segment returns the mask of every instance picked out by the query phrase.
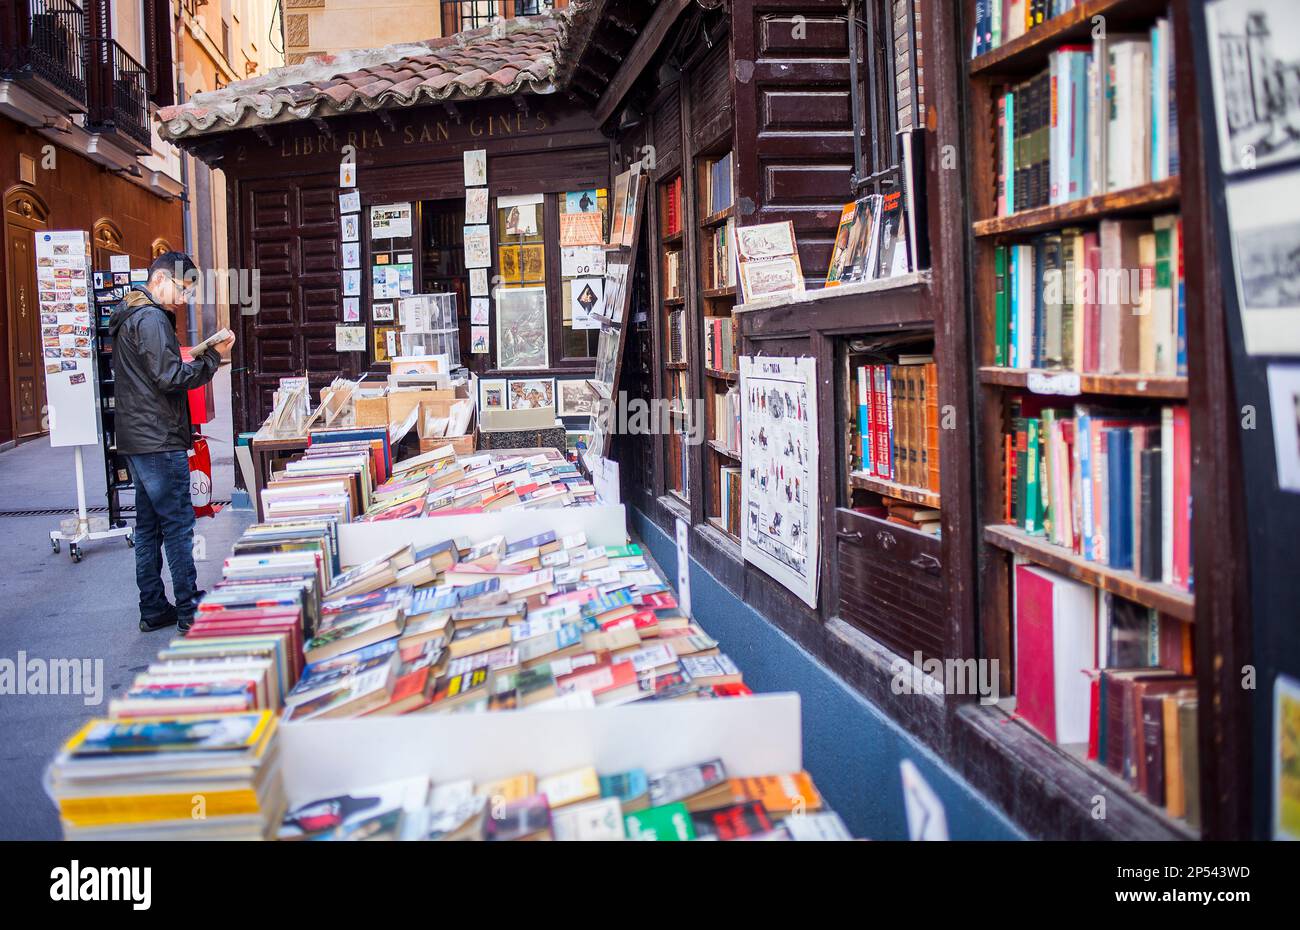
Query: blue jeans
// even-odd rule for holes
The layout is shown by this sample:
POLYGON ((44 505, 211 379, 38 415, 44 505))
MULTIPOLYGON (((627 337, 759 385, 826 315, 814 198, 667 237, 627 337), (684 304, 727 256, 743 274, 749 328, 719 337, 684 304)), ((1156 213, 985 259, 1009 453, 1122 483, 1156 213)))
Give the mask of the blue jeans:
POLYGON ((195 517, 190 497, 190 474, 187 454, 184 450, 126 455, 135 488, 136 511, 135 542, 136 572, 141 618, 151 620, 170 614, 173 608, 167 600, 162 578, 162 551, 165 547, 176 600, 175 611, 180 623, 188 623, 194 616, 197 598, 196 571, 193 560, 193 532, 195 517))

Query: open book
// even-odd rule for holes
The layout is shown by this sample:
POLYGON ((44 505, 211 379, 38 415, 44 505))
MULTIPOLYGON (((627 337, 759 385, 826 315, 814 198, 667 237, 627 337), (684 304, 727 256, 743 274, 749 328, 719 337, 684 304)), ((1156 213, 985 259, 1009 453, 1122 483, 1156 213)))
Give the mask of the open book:
POLYGON ((229 328, 222 328, 197 344, 190 349, 191 357, 195 357, 199 354, 208 349, 231 338, 234 334, 229 328))

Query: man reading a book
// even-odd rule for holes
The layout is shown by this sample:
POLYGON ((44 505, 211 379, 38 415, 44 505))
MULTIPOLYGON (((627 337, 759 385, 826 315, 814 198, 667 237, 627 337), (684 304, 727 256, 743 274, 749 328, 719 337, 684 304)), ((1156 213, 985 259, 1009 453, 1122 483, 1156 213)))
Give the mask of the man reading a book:
POLYGON ((153 260, 146 286, 133 286, 110 316, 109 329, 113 339, 112 366, 115 388, 115 418, 117 449, 125 457, 134 484, 137 516, 134 537, 141 631, 153 631, 177 624, 183 633, 191 625, 199 596, 192 550, 195 515, 191 504, 188 453, 193 440, 187 392, 211 381, 220 363, 219 349, 234 345, 233 335, 195 354, 193 362, 183 362, 176 332, 176 312, 192 301, 197 282, 197 268, 188 255, 170 251, 153 260), (164 547, 172 581, 176 605, 168 602, 161 575, 164 547))

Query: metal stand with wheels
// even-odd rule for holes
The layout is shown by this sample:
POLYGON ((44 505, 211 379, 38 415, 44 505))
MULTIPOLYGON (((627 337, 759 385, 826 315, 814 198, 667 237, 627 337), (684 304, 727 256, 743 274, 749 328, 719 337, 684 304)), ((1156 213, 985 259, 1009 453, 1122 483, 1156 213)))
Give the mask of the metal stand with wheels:
POLYGON ((83 446, 77 444, 74 448, 78 509, 74 529, 72 520, 64 521, 64 526, 50 532, 50 541, 53 553, 59 553, 61 543, 66 540, 70 557, 74 563, 80 562, 83 554, 81 544, 87 540, 95 540, 119 537, 125 537, 128 546, 134 546, 134 528, 127 526, 112 526, 108 518, 96 518, 93 522, 87 513, 83 461, 83 446))

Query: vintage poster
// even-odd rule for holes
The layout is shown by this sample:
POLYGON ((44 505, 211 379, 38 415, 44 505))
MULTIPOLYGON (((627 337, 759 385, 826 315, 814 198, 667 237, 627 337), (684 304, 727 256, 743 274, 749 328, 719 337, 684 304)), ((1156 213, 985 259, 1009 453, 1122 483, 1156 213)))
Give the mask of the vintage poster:
POLYGON ((491 259, 490 232, 488 225, 466 225, 463 230, 464 240, 465 264, 467 268, 487 268, 492 264, 491 259))
POLYGON ((360 322, 360 297, 345 297, 343 300, 343 318, 344 322, 360 322))
POLYGON ((471 297, 471 325, 485 325, 489 323, 489 299, 486 297, 471 297))
POLYGON ((336 352, 366 351, 366 327, 360 326, 336 325, 336 352))
POLYGON ((743 517, 742 556, 795 593, 812 608, 817 605, 819 570, 818 455, 815 360, 758 356, 740 358, 739 387, 742 410, 743 473, 741 510, 743 517))
POLYGON ((370 237, 372 241, 377 239, 408 238, 412 236, 412 205, 408 203, 392 203, 394 204, 375 205, 370 208, 370 237))
POLYGON ((561 252, 561 273, 563 277, 573 277, 595 275, 604 275, 606 268, 604 248, 586 246, 584 247, 562 247, 561 252))
POLYGON ((488 223, 488 213, 489 205, 488 188, 484 187, 468 188, 466 194, 465 223, 469 225, 480 225, 488 223))
POLYGON ((517 369, 540 369, 549 366, 549 351, 545 289, 541 287, 524 288, 501 288, 497 292, 496 332, 498 368, 502 370, 517 369))
POLYGON ((525 409, 536 409, 554 406, 554 379, 547 378, 515 380, 509 381, 509 410, 525 409))
POLYGON ((359 240, 359 214, 345 214, 340 218, 341 228, 341 236, 343 242, 355 242, 359 240))
POLYGON ((394 318, 394 304, 391 301, 387 302, 377 302, 372 304, 372 319, 376 321, 392 321, 394 318))
POLYGON ((591 416, 595 411, 595 406, 598 396, 589 383, 587 379, 573 379, 557 381, 558 393, 557 413, 562 416, 591 416))
POLYGON ((479 389, 480 410, 507 410, 507 381, 503 379, 479 379, 479 389))
POLYGON ((463 153, 464 171, 464 183, 466 188, 487 185, 486 160, 486 150, 480 149, 478 150, 468 150, 463 153))
POLYGON ((360 191, 352 190, 340 194, 339 199, 339 214, 354 213, 360 212, 360 191))
POLYGON ((1290 365, 1269 365, 1267 372, 1272 418, 1278 488, 1282 490, 1300 494, 1300 366, 1290 365))
POLYGON ((342 162, 340 165, 340 177, 339 184, 340 188, 354 188, 356 185, 356 166, 354 162, 342 162))
POLYGON ((359 269, 356 270, 344 270, 342 273, 342 291, 344 296, 359 296, 361 292, 361 273, 359 269))
POLYGON ((1237 291, 1246 351, 1252 355, 1300 355, 1300 265, 1294 259, 1300 247, 1300 221, 1294 206, 1300 199, 1300 167, 1260 177, 1231 182, 1227 185, 1226 198, 1237 291))
POLYGON ((344 242, 342 245, 342 261, 344 269, 355 269, 360 267, 360 242, 344 242))
POLYGON ((469 286, 471 296, 488 296, 488 277, 486 268, 475 268, 470 270, 470 282, 469 286))
POLYGON ((487 354, 489 350, 490 327, 486 326, 471 326, 471 343, 470 350, 471 354, 487 354))
POLYGON ((571 324, 573 329, 599 329, 599 321, 594 318, 603 315, 603 289, 604 279, 599 277, 580 278, 570 281, 571 306, 570 304, 571 324))

